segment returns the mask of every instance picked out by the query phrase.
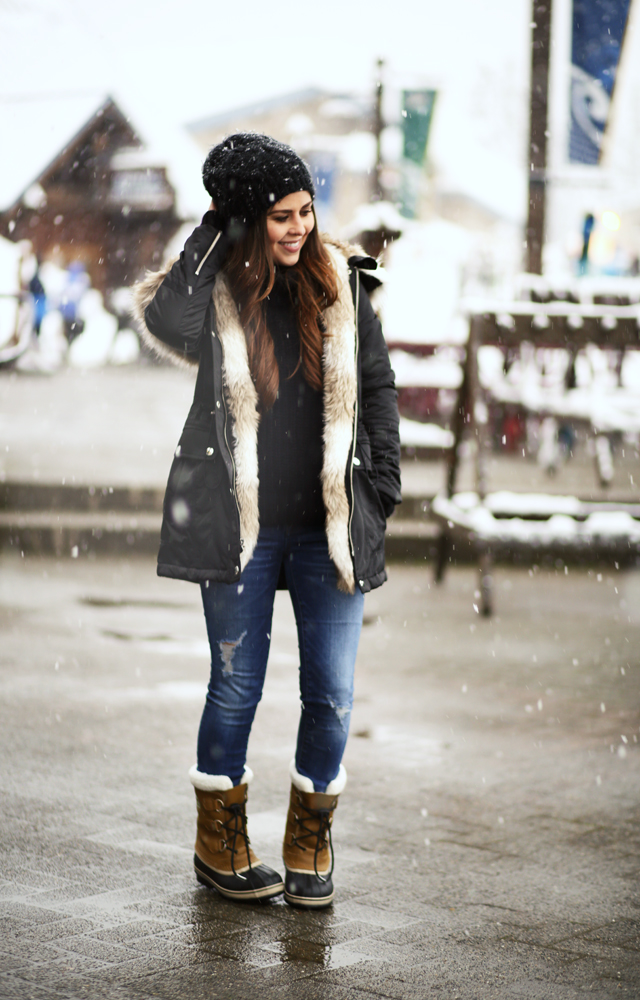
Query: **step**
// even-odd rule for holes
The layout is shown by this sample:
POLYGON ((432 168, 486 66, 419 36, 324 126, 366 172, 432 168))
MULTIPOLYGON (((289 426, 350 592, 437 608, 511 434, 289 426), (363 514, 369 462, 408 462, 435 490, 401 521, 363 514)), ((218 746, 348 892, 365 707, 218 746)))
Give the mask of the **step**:
POLYGON ((64 484, 50 484, 27 482, 0 482, 0 509, 23 511, 135 511, 162 512, 164 488, 134 487, 122 487, 64 484))
POLYGON ((0 510, 0 549, 10 549, 24 553, 77 558, 80 554, 94 557, 98 555, 141 554, 157 553, 160 536, 161 514, 152 512, 126 513, 111 511, 104 512, 62 511, 14 511, 0 510))
MULTIPOLYGON (((0 488, 0 549, 29 554, 93 558, 104 555, 156 555, 159 547, 163 490, 158 488, 78 486, 73 484, 1 483, 0 488)), ((432 497, 406 496, 388 523, 385 547, 388 562, 432 562, 436 555, 440 527, 429 511, 432 497)), ((576 561, 576 555, 561 547, 548 554, 533 552, 523 558, 523 553, 510 552, 503 546, 498 546, 495 555, 499 562, 541 561, 538 556, 572 562, 576 561)), ((458 536, 453 540, 452 561, 462 563, 475 559, 473 543, 458 536)), ((615 554, 619 557, 633 555, 628 550, 615 554)), ((588 553, 581 553, 579 562, 588 557, 588 553)))
MULTIPOLYGON (((23 482, 0 482, 0 511, 17 511, 21 513, 29 511, 56 512, 62 511, 95 512, 162 512, 164 493, 164 488, 112 487, 103 487, 67 484, 46 484, 23 482)), ((396 509, 395 518, 418 520, 427 514, 433 496, 413 496, 407 495, 396 509)))

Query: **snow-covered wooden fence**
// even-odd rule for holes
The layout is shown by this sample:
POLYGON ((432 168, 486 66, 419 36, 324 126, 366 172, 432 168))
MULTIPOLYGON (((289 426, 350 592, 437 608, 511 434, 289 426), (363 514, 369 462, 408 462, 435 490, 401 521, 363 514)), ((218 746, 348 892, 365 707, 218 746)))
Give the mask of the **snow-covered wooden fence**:
POLYGON ((567 388, 562 384, 545 393, 543 386, 522 380, 519 385, 509 381, 505 369, 524 354, 545 350, 563 351, 572 364, 580 351, 591 348, 623 355, 640 349, 639 308, 634 282, 631 296, 616 288, 616 298, 631 304, 608 304, 594 299, 610 297, 591 291, 590 302, 567 301, 578 297, 572 293, 562 300, 497 302, 470 300, 464 304, 469 318, 469 337, 463 375, 453 419, 453 446, 449 452, 446 488, 432 503, 431 513, 441 524, 436 580, 443 579, 456 539, 472 545, 477 555, 480 572, 480 611, 491 614, 493 561, 500 548, 526 552, 560 547, 621 554, 640 553, 640 504, 591 504, 588 510, 574 497, 512 496, 507 504, 504 494, 488 494, 487 471, 489 405, 493 400, 518 403, 526 412, 582 419, 597 439, 613 431, 640 431, 640 391, 627 390, 621 385, 593 387, 591 393, 567 388), (455 496, 461 441, 467 433, 475 442, 476 493, 455 496), (493 375, 481 372, 480 350, 491 346, 500 352, 501 365, 493 365, 493 375), (502 508, 498 510, 496 497, 502 497, 502 508))

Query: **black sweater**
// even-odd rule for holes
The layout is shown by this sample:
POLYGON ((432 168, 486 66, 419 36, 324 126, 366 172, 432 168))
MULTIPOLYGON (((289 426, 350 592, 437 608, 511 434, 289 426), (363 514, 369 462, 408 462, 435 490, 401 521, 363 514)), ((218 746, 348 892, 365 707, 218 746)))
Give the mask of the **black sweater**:
POLYGON ((278 275, 267 304, 266 315, 267 326, 272 336, 279 373, 279 391, 275 403, 261 418, 258 434, 259 495, 260 526, 323 528, 325 516, 320 475, 322 467, 323 394, 313 389, 304 378, 300 357, 300 342, 292 298, 295 294, 295 283, 288 282, 284 276, 278 275))

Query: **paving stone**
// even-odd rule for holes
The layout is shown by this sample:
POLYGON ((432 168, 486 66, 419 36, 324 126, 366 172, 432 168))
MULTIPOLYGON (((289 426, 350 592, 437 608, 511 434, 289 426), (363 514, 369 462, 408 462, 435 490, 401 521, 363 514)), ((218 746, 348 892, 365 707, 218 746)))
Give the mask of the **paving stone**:
POLYGON ((92 937, 105 942, 114 942, 124 944, 135 948, 139 942, 155 934, 163 935, 173 926, 168 922, 156 920, 135 920, 106 929, 97 929, 92 933, 92 937))
MULTIPOLYGON (((433 592, 424 571, 391 567, 389 584, 367 597, 350 740, 345 758, 350 780, 335 817, 337 901, 327 912, 302 912, 280 901, 243 907, 197 885, 190 865, 196 812, 188 779, 207 668, 203 621, 196 588, 156 578, 151 560, 64 561, 0 558, 0 752, 2 756, 0 834, 4 879, 0 884, 1 1000, 184 999, 351 1000, 368 997, 485 1000, 571 1000, 639 995, 638 822, 640 672, 630 652, 640 647, 640 579, 630 572, 610 583, 573 570, 569 587, 563 574, 499 570, 500 620, 480 621, 472 610, 475 577, 465 569, 451 572, 444 591, 433 592)), ((286 808, 287 776, 297 721, 295 629, 283 595, 278 595, 273 630, 274 658, 254 727, 249 760, 256 774, 248 812, 256 815, 256 834, 279 865, 279 818, 286 808)))

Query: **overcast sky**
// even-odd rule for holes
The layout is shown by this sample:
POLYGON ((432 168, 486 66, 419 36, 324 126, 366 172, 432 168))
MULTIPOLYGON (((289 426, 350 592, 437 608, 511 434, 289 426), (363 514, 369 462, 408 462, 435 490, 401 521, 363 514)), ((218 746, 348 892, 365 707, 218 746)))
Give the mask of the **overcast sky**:
POLYGON ((143 0, 0 0, 0 98, 93 90, 121 97, 131 112, 160 114, 170 123, 194 121, 212 113, 299 88, 317 86, 332 91, 373 90, 375 59, 384 57, 390 94, 394 86, 435 85, 440 91, 430 148, 436 167, 454 175, 465 173, 467 188, 477 172, 495 181, 497 194, 510 185, 514 204, 523 200, 515 174, 522 176, 525 158, 531 0, 323 0, 317 6, 284 0, 143 0))
POLYGON ((85 0, 0 0, 0 35, 3 44, 0 65, 0 95, 100 88, 129 94, 132 99, 161 103, 170 119, 185 121, 269 95, 312 85, 334 90, 366 89, 372 85, 374 60, 380 55, 388 61, 390 73, 465 89, 473 104, 473 89, 479 81, 511 79, 520 88, 526 75, 530 0, 325 0, 315 5, 280 0, 113 0, 92 3, 85 0))

